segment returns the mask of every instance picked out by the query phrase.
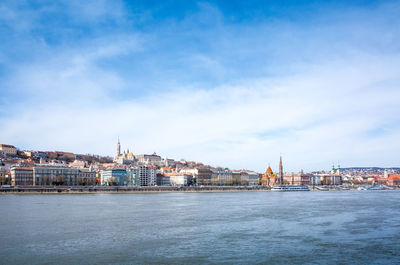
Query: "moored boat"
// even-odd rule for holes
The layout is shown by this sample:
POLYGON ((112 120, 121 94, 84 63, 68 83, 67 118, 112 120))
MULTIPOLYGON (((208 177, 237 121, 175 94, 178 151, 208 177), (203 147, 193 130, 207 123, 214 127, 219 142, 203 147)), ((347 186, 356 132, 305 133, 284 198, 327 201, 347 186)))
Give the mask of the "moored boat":
POLYGON ((310 191, 309 187, 305 185, 283 185, 279 186, 275 186, 271 188, 271 191, 278 191, 282 192, 287 191, 310 191))

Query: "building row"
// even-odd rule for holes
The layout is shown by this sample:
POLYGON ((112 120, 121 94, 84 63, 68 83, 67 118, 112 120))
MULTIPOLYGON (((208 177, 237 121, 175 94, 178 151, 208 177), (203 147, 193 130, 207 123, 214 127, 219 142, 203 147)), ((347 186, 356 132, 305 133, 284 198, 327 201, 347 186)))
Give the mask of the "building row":
POLYGON ((11 186, 43 186, 54 185, 77 186, 96 185, 96 172, 91 170, 87 168, 77 168, 65 167, 49 165, 36 165, 32 166, 16 166, 12 167, 10 171, 11 175, 11 186))

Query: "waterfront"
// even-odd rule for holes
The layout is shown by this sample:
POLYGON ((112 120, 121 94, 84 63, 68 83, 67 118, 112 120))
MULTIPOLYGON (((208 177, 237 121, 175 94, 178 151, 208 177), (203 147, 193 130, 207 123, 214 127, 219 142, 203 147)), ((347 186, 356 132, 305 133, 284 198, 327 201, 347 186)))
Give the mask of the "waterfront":
POLYGON ((0 195, 3 213, 0 218, 0 257, 3 264, 95 264, 155 263, 160 264, 217 263, 292 263, 334 264, 341 263, 399 263, 400 235, 400 191, 333 191, 329 192, 307 192, 285 193, 259 192, 205 193, 110 194, 70 195, 0 195))

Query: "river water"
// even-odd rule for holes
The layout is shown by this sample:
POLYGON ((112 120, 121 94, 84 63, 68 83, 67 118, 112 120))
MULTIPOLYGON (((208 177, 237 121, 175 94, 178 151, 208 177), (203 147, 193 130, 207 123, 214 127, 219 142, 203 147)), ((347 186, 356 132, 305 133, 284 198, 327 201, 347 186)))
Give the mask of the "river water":
POLYGON ((0 195, 2 213, 0 217, 0 264, 195 264, 306 264, 400 264, 400 191, 323 191, 318 192, 285 192, 181 193, 136 194, 51 195, 0 195))

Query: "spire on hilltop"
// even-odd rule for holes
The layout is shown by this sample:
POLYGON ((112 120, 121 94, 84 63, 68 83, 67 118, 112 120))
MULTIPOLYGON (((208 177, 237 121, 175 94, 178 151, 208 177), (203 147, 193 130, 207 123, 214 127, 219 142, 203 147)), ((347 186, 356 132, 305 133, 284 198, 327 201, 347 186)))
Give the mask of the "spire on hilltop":
POLYGON ((116 150, 116 155, 117 157, 120 156, 121 152, 121 148, 119 136, 118 135, 118 140, 116 150))
POLYGON ((283 185, 283 170, 282 159, 282 155, 280 155, 279 171, 279 180, 281 185, 283 185))

